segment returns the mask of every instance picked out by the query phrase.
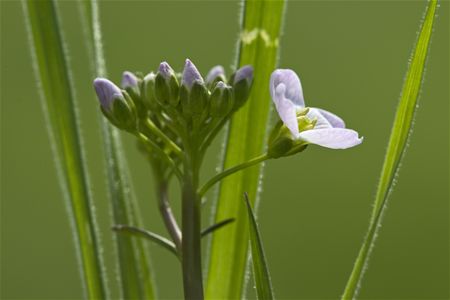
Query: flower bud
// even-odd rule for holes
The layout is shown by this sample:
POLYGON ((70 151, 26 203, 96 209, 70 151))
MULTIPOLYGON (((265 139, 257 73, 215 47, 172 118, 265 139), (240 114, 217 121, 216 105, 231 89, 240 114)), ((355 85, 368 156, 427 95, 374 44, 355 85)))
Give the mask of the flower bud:
POLYGON ((112 111, 112 104, 115 100, 119 98, 123 98, 121 90, 113 83, 107 79, 103 78, 96 78, 94 81, 94 87, 101 106, 105 111, 112 111))
POLYGON ((186 87, 187 90, 190 91, 194 84, 196 82, 200 84, 204 84, 204 81, 201 75, 194 64, 188 59, 186 59, 182 77, 181 85, 186 87))
POLYGON ((232 90, 230 86, 228 86, 223 82, 219 81, 215 86, 212 92, 210 100, 210 113, 212 117, 223 117, 227 115, 232 111, 233 107, 232 94, 232 90))
POLYGON ((207 109, 208 103, 209 93, 206 87, 203 79, 201 75, 193 63, 188 59, 186 59, 185 65, 182 76, 180 92, 180 100, 182 107, 183 113, 187 116, 195 116, 197 117, 203 114, 207 109))
POLYGON ((192 86, 190 90, 183 84, 180 90, 180 99, 182 107, 183 113, 187 116, 197 116, 202 114, 207 109, 209 96, 208 91, 203 82, 197 81, 192 84, 192 86))
POLYGON ((112 124, 121 129, 129 131, 133 131, 136 127, 136 109, 132 99, 126 91, 122 91, 113 83, 107 79, 101 78, 94 79, 94 86, 101 105, 101 111, 112 124))
POLYGON ((154 110, 156 102, 155 95, 155 81, 156 75, 152 72, 151 72, 144 77, 142 87, 142 96, 143 102, 147 109, 150 110, 154 110))
POLYGON ((226 82, 224 68, 221 66, 219 65, 212 68, 207 75, 205 81, 207 86, 211 88, 212 87, 214 87, 216 83, 222 81, 222 82, 226 82))
POLYGON ((147 112, 148 108, 146 106, 143 101, 142 94, 140 89, 140 85, 142 80, 137 77, 134 73, 128 71, 124 71, 122 76, 122 80, 121 84, 123 89, 127 91, 128 94, 131 98, 136 108, 137 115, 141 118, 147 118, 147 112))
POLYGON ((249 96, 252 85, 253 79, 253 67, 248 65, 241 68, 234 73, 229 81, 233 83, 234 99, 234 108, 237 109, 244 105, 247 100, 249 96))
POLYGON ((170 105, 174 107, 178 105, 179 99, 179 86, 178 81, 175 74, 173 70, 167 62, 162 62, 159 67, 159 70, 155 78, 155 90, 154 92, 156 100, 162 105, 170 105))

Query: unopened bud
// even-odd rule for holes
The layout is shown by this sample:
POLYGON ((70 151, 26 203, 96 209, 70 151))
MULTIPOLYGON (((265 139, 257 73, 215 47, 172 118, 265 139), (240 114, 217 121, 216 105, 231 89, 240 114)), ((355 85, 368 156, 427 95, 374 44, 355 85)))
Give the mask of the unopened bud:
POLYGON ((142 96, 143 102, 147 109, 152 110, 154 109, 156 103, 155 94, 155 79, 156 75, 152 72, 151 72, 144 77, 142 87, 142 96))
POLYGON ((227 86, 224 82, 220 81, 215 85, 210 98, 210 112, 211 116, 216 117, 222 117, 227 115, 233 108, 232 90, 230 86, 227 86))
POLYGON ((178 105, 179 99, 179 86, 178 81, 175 74, 173 70, 168 63, 162 62, 160 65, 159 70, 155 78, 155 88, 154 92, 156 100, 162 105, 170 105, 174 107, 178 105))
POLYGON ((180 99, 183 111, 187 116, 198 116, 202 114, 206 110, 207 110, 209 94, 207 89, 202 81, 195 81, 192 85, 190 90, 183 84, 180 91, 180 99))
POLYGON ((222 81, 222 82, 226 82, 225 74, 224 69, 222 66, 218 65, 218 66, 213 67, 208 73, 205 81, 207 86, 211 88, 212 87, 214 87, 216 83, 222 81))
POLYGON ((241 68, 235 72, 232 76, 231 81, 233 85, 235 109, 237 109, 244 105, 247 100, 249 96, 253 81, 253 67, 248 65, 241 68))

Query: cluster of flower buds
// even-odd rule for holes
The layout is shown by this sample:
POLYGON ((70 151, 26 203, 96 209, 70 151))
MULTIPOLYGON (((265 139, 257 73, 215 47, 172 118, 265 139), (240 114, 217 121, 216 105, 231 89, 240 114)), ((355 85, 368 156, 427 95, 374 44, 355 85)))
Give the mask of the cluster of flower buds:
POLYGON ((245 66, 239 69, 227 80, 222 66, 213 67, 204 79, 193 63, 187 58, 182 73, 176 73, 167 62, 162 62, 156 73, 151 72, 144 76, 127 71, 123 73, 121 89, 106 78, 98 78, 93 82, 100 104, 102 112, 111 123, 121 129, 135 134, 136 132, 143 133, 164 148, 164 139, 158 141, 158 133, 167 136, 182 150, 183 146, 179 138, 195 134, 197 141, 211 141, 210 134, 217 131, 234 112, 244 105, 249 95, 253 79, 253 67, 245 66))

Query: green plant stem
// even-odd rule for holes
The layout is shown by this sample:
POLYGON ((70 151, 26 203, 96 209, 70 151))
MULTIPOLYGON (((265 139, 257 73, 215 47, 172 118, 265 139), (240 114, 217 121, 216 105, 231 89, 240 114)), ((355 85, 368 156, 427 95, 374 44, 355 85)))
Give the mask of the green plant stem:
POLYGON ((178 251, 181 251, 181 231, 174 216, 169 202, 168 193, 168 182, 164 180, 157 180, 158 192, 158 205, 162 218, 169 233, 178 251))
POLYGON ((197 192, 198 186, 199 169, 200 161, 194 147, 185 147, 184 174, 182 192, 182 266, 184 293, 185 299, 192 300, 201 300, 204 298, 203 293, 202 267, 201 262, 201 198, 197 192))
POLYGON ((168 137, 148 118, 144 121, 145 126, 152 132, 160 138, 162 139, 162 140, 176 155, 181 157, 182 153, 181 149, 168 137))
POLYGON ((218 174, 213 177, 206 183, 201 188, 198 193, 202 197, 211 187, 224 178, 237 172, 260 163, 270 158, 267 153, 266 153, 259 156, 249 160, 248 161, 228 169, 218 174))
POLYGON ((152 150, 156 151, 165 161, 173 168, 174 172, 178 179, 182 180, 183 175, 182 175, 175 162, 170 158, 168 154, 163 151, 158 145, 146 136, 143 134, 139 132, 134 132, 135 136, 141 141, 145 144, 149 146, 152 150))

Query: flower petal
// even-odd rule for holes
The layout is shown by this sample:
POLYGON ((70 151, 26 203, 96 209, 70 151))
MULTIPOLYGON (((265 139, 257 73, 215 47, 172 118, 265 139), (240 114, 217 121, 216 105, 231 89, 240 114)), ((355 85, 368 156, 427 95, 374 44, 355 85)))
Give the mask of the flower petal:
POLYGON ((341 118, 334 114, 330 112, 323 109, 317 108, 313 108, 317 110, 318 110, 323 117, 325 117, 332 127, 337 128, 345 128, 345 123, 341 118))
POLYGON ((293 102, 296 106, 303 107, 305 106, 302 88, 300 80, 295 72, 289 69, 276 69, 272 74, 270 80, 270 90, 272 98, 276 102, 275 94, 277 86, 281 83, 285 85, 285 98, 293 102))
POLYGON ((275 103, 276 108, 280 118, 286 126, 290 131, 294 137, 297 137, 299 133, 297 117, 297 106, 290 100, 285 98, 285 92, 286 86, 282 83, 280 83, 275 90, 273 98, 275 103))
POLYGON ((334 149, 346 149, 357 145, 361 143, 363 139, 358 137, 358 133, 354 130, 342 128, 327 128, 323 129, 315 129, 304 131, 299 134, 299 139, 312 144, 316 144, 320 146, 329 148, 334 149))
POLYGON ((332 124, 331 124, 325 116, 321 114, 320 110, 316 108, 310 108, 309 111, 306 116, 311 120, 316 119, 316 123, 314 127, 314 129, 318 129, 333 128, 332 124))
POLYGON ((163 77, 164 79, 168 80, 174 73, 174 72, 170 65, 165 61, 164 61, 160 63, 158 71, 163 77))
POLYGON ((186 59, 185 64, 184 70, 183 71, 181 84, 184 85, 190 90, 195 82, 198 82, 202 84, 204 83, 204 81, 200 73, 197 69, 195 65, 188 59, 186 59))
POLYGON ((94 81, 94 87, 101 105, 104 109, 109 110, 113 101, 116 97, 122 97, 122 94, 120 88, 115 85, 114 83, 109 80, 105 78, 96 78, 94 81))
POLYGON ((132 72, 126 71, 124 72, 123 72, 121 85, 123 89, 138 87, 138 79, 132 72))
POLYGON ((205 82, 209 84, 213 82, 216 78, 223 75, 224 77, 225 72, 223 66, 219 65, 218 65, 214 67, 208 72, 208 73, 206 77, 205 82))
POLYGON ((252 83, 253 79, 253 67, 249 65, 245 65, 236 71, 234 78, 233 84, 236 84, 242 80, 246 80, 250 83, 252 83))

